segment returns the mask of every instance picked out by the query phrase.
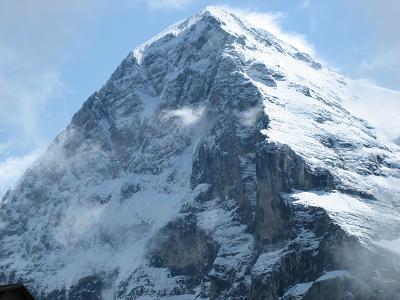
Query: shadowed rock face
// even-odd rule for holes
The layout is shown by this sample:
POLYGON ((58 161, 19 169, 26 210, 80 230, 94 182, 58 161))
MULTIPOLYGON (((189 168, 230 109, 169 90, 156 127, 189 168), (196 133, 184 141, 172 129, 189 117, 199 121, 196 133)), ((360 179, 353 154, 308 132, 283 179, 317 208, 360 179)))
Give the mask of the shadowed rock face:
POLYGON ((196 286, 202 281, 211 269, 212 263, 216 256, 217 246, 213 241, 202 229, 196 225, 195 215, 186 215, 185 217, 179 218, 171 222, 160 231, 151 243, 149 255, 150 264, 155 267, 170 267, 172 275, 185 275, 189 277, 193 280, 193 285, 196 286))
POLYGON ((400 167, 395 152, 380 142, 367 122, 353 116, 342 107, 340 100, 345 87, 341 76, 273 36, 220 9, 209 9, 183 22, 129 54, 102 88, 94 93, 74 116, 72 122, 55 140, 44 155, 23 177, 15 189, 7 193, 0 205, 0 282, 25 281, 40 299, 172 299, 318 299, 394 299, 398 294, 399 262, 397 254, 377 247, 375 241, 392 241, 400 228, 394 222, 400 196, 382 184, 371 181, 398 180, 400 167))
POLYGON ((270 143, 264 143, 257 155, 256 169, 257 171, 257 193, 256 224, 256 232, 261 244, 275 243, 286 238, 290 212, 290 208, 283 202, 281 194, 289 192, 293 189, 308 190, 327 190, 333 186, 332 176, 329 172, 322 170, 317 170, 311 171, 307 166, 304 160, 293 152, 289 146, 270 143))

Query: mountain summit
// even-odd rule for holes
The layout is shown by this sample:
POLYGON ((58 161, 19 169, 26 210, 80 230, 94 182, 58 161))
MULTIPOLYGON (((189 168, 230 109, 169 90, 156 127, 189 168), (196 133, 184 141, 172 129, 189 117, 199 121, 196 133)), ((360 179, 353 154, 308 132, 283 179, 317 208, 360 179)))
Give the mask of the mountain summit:
POLYGON ((264 30, 256 28, 234 14, 218 8, 208 9, 173 26, 133 51, 125 58, 102 88, 89 97, 64 131, 60 133, 40 159, 24 175, 14 189, 7 192, 0 205, 0 283, 25 282, 39 299, 383 299, 393 299, 399 296, 400 260, 399 256, 400 168, 400 147, 384 142, 370 125, 347 110, 346 103, 358 100, 351 81, 264 30))

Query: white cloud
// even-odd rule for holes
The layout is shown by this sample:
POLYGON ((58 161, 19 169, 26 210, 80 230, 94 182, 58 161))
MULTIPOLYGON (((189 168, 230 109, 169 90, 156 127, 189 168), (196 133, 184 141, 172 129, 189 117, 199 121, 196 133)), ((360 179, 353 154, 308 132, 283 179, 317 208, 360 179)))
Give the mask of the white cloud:
POLYGON ((7 188, 13 185, 23 172, 37 157, 40 150, 47 144, 47 140, 43 135, 40 129, 41 112, 44 106, 51 100, 53 95, 63 86, 56 72, 48 69, 44 70, 37 69, 29 70, 26 66, 26 60, 18 54, 16 50, 0 45, 0 197, 7 188))
POLYGON ((30 1, 16 0, 2 2, 0 12, 0 196, 8 188, 13 185, 26 168, 34 161, 38 154, 48 143, 48 130, 43 127, 43 119, 48 118, 49 108, 56 99, 62 99, 58 96, 65 91, 59 73, 61 66, 67 62, 74 51, 75 47, 80 47, 86 41, 82 38, 86 29, 99 14, 101 3, 90 0, 71 3, 64 1, 57 2, 46 0, 30 1))
POLYGON ((226 9, 246 19, 250 23, 254 26, 266 30, 284 42, 293 46, 299 50, 307 53, 311 55, 315 55, 314 49, 312 45, 306 38, 303 34, 298 33, 294 32, 287 32, 282 29, 282 23, 287 16, 284 12, 261 12, 239 8, 232 7, 228 6, 221 6, 221 8, 226 9))
POLYGON ((245 127, 250 127, 255 126, 258 120, 259 120, 263 113, 261 109, 257 107, 253 107, 243 112, 242 121, 243 125, 247 126, 245 127))
POLYGON ((162 118, 165 119, 170 119, 175 118, 179 119, 182 123, 183 125, 188 126, 192 125, 197 122, 199 121, 202 116, 204 111, 204 107, 197 108, 195 109, 188 107, 184 107, 174 110, 168 110, 163 112, 162 114, 162 118))
POLYGON ((43 137, 40 132, 39 127, 41 109, 50 99, 55 90, 62 85, 56 73, 49 71, 45 71, 41 74, 37 73, 35 77, 32 73, 32 82, 23 81, 20 79, 9 79, 0 75, 0 128, 7 132, 9 136, 7 143, 16 146, 24 147, 28 145, 40 145, 43 141, 43 137))
POLYGON ((3 194, 11 187, 12 187, 23 174, 27 168, 31 166, 34 161, 36 161, 42 152, 42 149, 37 149, 32 152, 26 155, 18 157, 13 156, 9 157, 4 161, 0 163, 0 201, 3 194))

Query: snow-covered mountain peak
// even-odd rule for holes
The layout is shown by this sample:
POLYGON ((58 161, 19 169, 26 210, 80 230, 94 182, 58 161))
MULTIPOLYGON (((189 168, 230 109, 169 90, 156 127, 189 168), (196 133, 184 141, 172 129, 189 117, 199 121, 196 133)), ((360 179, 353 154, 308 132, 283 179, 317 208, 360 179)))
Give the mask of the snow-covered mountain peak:
MULTIPOLYGON (((317 293, 324 284, 336 286, 335 291, 353 293, 360 298, 367 298, 359 291, 374 276, 378 285, 383 281, 379 276, 398 264, 394 255, 393 261, 381 260, 378 251, 385 251, 399 239, 399 148, 384 143, 369 124, 346 109, 346 104, 359 98, 352 88, 353 82, 235 15, 220 8, 208 8, 200 13, 176 24, 130 53, 117 68, 108 81, 86 101, 68 126, 54 141, 44 155, 23 177, 14 190, 8 192, 0 206, 0 276, 1 282, 24 281, 43 299, 154 299, 179 297, 183 299, 271 299, 299 297, 301 293, 317 293), (367 259, 380 262, 380 272, 369 272, 360 268, 367 259)), ((393 287, 389 285, 367 292, 374 298, 380 298, 376 291, 385 290, 390 297, 393 287)))
MULTIPOLYGON (((228 10, 217 6, 209 6, 199 13, 187 19, 180 21, 169 27, 142 45, 133 50, 136 58, 140 61, 144 50, 154 44, 162 46, 162 43, 169 40, 173 37, 179 37, 185 40, 189 38, 196 39, 207 31, 218 28, 226 34, 236 38, 231 40, 231 44, 235 42, 241 44, 249 43, 252 47, 256 47, 262 45, 274 46, 279 52, 286 52, 295 57, 302 60, 312 60, 309 54, 303 53, 292 46, 282 41, 264 29, 256 27, 247 21, 246 18, 228 10)), ((217 35, 213 36, 206 36, 211 40, 221 38, 217 35)))

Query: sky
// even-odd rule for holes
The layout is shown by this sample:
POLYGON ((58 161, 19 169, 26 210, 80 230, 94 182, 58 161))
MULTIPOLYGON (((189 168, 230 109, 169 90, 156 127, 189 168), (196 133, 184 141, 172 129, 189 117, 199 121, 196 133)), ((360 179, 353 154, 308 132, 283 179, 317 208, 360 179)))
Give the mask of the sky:
MULTIPOLYGON (((58 133, 68 124, 74 114, 91 94, 102 86, 124 57, 133 49, 170 25, 195 13, 210 5, 222 6, 243 14, 248 18, 327 64, 336 68, 342 73, 352 78, 372 81, 385 88, 400 90, 400 40, 397 35, 400 24, 400 1, 394 0, 265 0, 251 1, 161 0, 82 0, 78 1, 64 0, 1 0, 0 5, 0 197, 41 154, 58 133)), ((393 107, 399 107, 400 99, 395 99, 381 109, 393 112, 393 107)), ((375 104, 374 109, 381 106, 375 104)))

